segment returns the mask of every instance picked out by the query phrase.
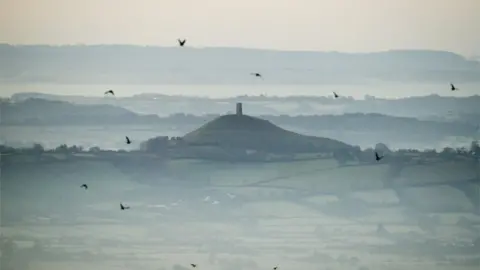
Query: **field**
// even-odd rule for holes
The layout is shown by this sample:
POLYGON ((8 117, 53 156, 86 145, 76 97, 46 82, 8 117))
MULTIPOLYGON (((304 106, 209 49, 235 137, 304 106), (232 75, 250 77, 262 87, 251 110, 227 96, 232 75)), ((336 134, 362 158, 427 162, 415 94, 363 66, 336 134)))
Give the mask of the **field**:
MULTIPOLYGON (((8 263, 15 264, 18 269, 180 269, 196 262, 200 269, 270 269, 276 265, 284 269, 385 269, 476 269, 479 251, 471 244, 480 231, 480 218, 470 200, 462 193, 452 187, 443 185, 396 190, 383 188, 381 184, 388 171, 387 165, 339 167, 331 160, 324 160, 283 163, 245 164, 218 163, 189 160, 171 161, 157 173, 141 170, 127 173, 106 161, 82 161, 33 165, 2 166, 2 237, 13 240, 16 248, 8 263), (423 201, 441 205, 447 210, 426 207, 416 207, 423 201), (119 202, 131 206, 130 210, 120 211, 119 202), (88 183, 89 190, 79 188, 82 183, 88 183), (405 204, 405 197, 412 201, 405 204)), ((430 171, 453 167, 437 166, 426 168, 430 171)))

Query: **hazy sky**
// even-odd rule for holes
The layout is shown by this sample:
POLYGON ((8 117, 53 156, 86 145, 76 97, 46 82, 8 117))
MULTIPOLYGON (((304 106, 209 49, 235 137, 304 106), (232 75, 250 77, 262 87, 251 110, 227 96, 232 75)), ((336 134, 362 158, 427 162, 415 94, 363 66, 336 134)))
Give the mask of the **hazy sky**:
POLYGON ((480 0, 0 0, 0 42, 20 44, 40 43, 44 44, 105 43, 143 44, 169 46, 174 45, 177 37, 187 37, 191 46, 223 46, 269 48, 299 50, 374 51, 392 49, 433 49, 453 51, 467 56, 480 55, 480 0))

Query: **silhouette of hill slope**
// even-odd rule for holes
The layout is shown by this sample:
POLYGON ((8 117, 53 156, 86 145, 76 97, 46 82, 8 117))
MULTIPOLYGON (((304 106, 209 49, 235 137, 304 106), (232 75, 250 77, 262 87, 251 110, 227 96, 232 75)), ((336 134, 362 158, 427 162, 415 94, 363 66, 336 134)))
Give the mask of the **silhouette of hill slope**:
POLYGON ((93 124, 106 124, 129 123, 133 124, 154 123, 160 119, 157 115, 141 115, 128 110, 124 108, 110 105, 84 105, 76 104, 60 101, 31 98, 17 103, 0 102, 0 106, 1 120, 2 124, 55 124, 70 125, 93 124))
POLYGON ((480 82, 480 63, 447 51, 405 50, 355 54, 349 53, 301 51, 283 51, 235 48, 186 48, 121 45, 100 45, 50 46, 30 45, 14 46, 0 43, 0 58, 6 60, 0 62, 0 81, 11 82, 93 84, 111 83, 126 84, 140 83, 149 84, 234 84, 259 83, 248 75, 252 70, 266 75, 269 79, 260 83, 293 84, 356 83, 373 78, 386 81, 435 82, 480 82))
POLYGON ((207 145, 220 145, 224 147, 239 148, 270 152, 274 153, 297 152, 331 152, 340 149, 352 149, 353 147, 345 143, 332 139, 303 135, 283 129, 266 120, 246 115, 235 115, 231 114, 219 117, 197 129, 185 135, 183 139, 190 144, 207 145))

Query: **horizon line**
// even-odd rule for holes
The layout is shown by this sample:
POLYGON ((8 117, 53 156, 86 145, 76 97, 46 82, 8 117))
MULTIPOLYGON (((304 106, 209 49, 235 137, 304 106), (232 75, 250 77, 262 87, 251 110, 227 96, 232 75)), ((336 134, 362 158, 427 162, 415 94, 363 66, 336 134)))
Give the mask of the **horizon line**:
POLYGON ((310 50, 312 49, 305 50, 291 49, 293 50, 285 49, 253 47, 216 46, 190 46, 180 47, 176 45, 167 46, 159 44, 145 44, 123 43, 64 43, 60 44, 38 43, 18 43, 0 42, 0 46, 25 47, 41 46, 50 47, 80 47, 112 46, 125 46, 151 48, 161 48, 170 49, 174 48, 183 49, 221 49, 244 50, 271 51, 278 52, 297 53, 301 52, 308 53, 326 53, 349 54, 369 54, 395 52, 431 52, 452 53, 463 57, 467 59, 479 57, 475 55, 469 56, 457 52, 445 50, 420 48, 416 49, 398 48, 394 48, 385 50, 371 51, 359 51, 355 52, 351 51, 323 50, 310 50))
MULTIPOLYGON (((116 96, 115 98, 130 98, 142 96, 153 96, 151 97, 160 96, 168 97, 187 98, 195 98, 215 100, 221 100, 239 98, 276 98, 280 99, 297 98, 328 98, 332 95, 292 95, 282 96, 261 94, 257 95, 234 95, 226 97, 213 97, 197 95, 173 95, 157 93, 147 92, 137 94, 116 96)), ((476 94, 467 96, 439 95, 440 94, 433 94, 413 96, 408 96, 395 98, 381 97, 377 97, 373 95, 365 94, 363 99, 358 99, 352 96, 343 96, 339 99, 352 99, 357 101, 365 100, 365 97, 374 97, 375 99, 386 100, 398 100, 414 98, 436 97, 445 98, 463 99, 474 98, 479 98, 480 94, 476 94)), ((95 98, 104 97, 104 95, 77 95, 53 94, 42 92, 19 92, 13 94, 9 96, 0 96, 0 98, 7 99, 12 99, 16 95, 34 95, 38 94, 48 96, 58 97, 85 98, 95 98)))

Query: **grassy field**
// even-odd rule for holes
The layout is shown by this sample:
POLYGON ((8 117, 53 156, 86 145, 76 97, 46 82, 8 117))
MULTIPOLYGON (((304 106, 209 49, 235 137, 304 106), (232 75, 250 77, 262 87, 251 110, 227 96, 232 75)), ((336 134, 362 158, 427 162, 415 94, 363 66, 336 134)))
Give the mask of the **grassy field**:
POLYGON ((283 269, 319 269, 358 269, 363 266, 375 269, 477 269, 464 260, 476 255, 471 250, 471 241, 480 233, 480 216, 467 208, 457 208, 467 203, 458 190, 448 187, 439 193, 417 189, 411 195, 384 188, 380 185, 388 171, 388 165, 377 165, 353 167, 339 167, 331 160, 254 164, 216 163, 192 160, 175 160, 156 170, 127 173, 108 162, 95 162, 87 161, 6 167, 2 167, 2 236, 14 240, 17 246, 17 260, 29 261, 30 269, 171 269, 176 263, 188 268, 190 263, 198 263, 202 269, 270 269, 277 264, 283 269), (402 201, 402 195, 418 202, 443 205, 450 210, 446 212, 429 212, 402 201), (435 221, 431 230, 419 225, 420 218, 430 218, 435 221), (42 253, 29 252, 35 240, 43 243, 42 253), (457 224, 462 217, 473 224, 469 227, 457 224), (387 234, 377 234, 377 226, 384 224, 387 234), (132 206, 130 210, 120 211, 119 202, 132 206), (90 185, 86 191, 78 187, 85 182, 90 185), (452 248, 443 247, 453 243, 458 247, 452 248))

